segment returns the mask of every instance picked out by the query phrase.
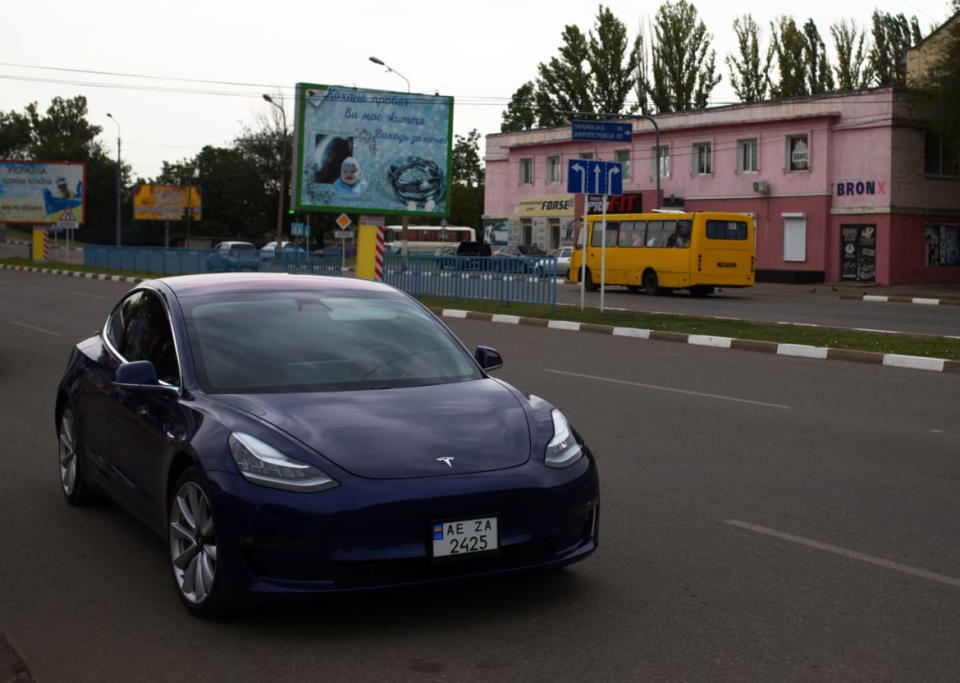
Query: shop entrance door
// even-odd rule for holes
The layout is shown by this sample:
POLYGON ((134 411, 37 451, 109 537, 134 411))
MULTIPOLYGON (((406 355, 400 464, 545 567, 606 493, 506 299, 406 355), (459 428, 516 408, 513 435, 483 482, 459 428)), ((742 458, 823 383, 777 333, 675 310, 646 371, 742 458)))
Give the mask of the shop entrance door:
POLYGON ((840 278, 845 281, 874 282, 876 273, 876 225, 841 225, 841 237, 840 278))

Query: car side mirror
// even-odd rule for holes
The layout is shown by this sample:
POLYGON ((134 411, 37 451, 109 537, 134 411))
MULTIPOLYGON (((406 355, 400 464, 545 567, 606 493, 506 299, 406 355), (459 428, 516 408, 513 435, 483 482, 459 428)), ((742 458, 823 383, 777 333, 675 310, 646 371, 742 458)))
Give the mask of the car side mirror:
POLYGON ((154 364, 148 360, 142 360, 124 363, 117 368, 115 375, 114 383, 119 385, 130 386, 160 386, 159 379, 154 364))
POLYGON ((502 358, 498 351, 490 347, 482 346, 478 346, 475 351, 475 359, 483 370, 493 370, 501 368, 503 364, 502 358))

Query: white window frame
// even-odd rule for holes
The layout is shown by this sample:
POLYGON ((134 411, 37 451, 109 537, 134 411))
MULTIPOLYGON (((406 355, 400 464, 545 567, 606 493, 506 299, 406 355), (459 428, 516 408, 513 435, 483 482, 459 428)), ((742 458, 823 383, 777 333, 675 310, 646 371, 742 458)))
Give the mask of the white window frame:
POLYGON ((707 141, 693 143, 692 148, 692 164, 691 171, 693 176, 708 176, 712 175, 712 143, 707 141), (702 150, 706 150, 705 157, 701 155, 702 150), (705 161, 704 167, 701 166, 701 161, 705 161))
POLYGON ((614 151, 614 161, 620 162, 622 166, 622 180, 630 180, 632 176, 632 170, 631 149, 619 149, 614 151))
POLYGON ((533 172, 533 158, 521 158, 519 161, 519 185, 523 186, 528 185, 533 185, 534 181, 533 172), (524 169, 526 169, 526 177, 525 179, 524 169))
POLYGON ((812 167, 811 135, 807 132, 800 132, 802 133, 789 134, 785 136, 785 158, 784 169, 785 173, 803 173, 811 171, 812 167), (791 168, 792 163, 791 154, 791 141, 799 138, 804 138, 807 146, 807 155, 806 168, 798 169, 791 168))
POLYGON ((546 180, 547 184, 558 184, 562 182, 561 157, 558 155, 554 155, 546 158, 546 180))
MULTIPOLYGON (((670 178, 670 144, 661 144, 659 149, 661 150, 659 159, 660 163, 660 178, 670 178)), ((657 146, 651 147, 651 179, 657 178, 657 146)))
POLYGON ((737 172, 744 174, 755 174, 759 172, 759 141, 757 137, 751 138, 737 139, 737 155, 736 153, 737 172), (747 168, 746 162, 748 157, 745 153, 747 145, 751 146, 753 151, 751 160, 754 164, 753 168, 747 168))

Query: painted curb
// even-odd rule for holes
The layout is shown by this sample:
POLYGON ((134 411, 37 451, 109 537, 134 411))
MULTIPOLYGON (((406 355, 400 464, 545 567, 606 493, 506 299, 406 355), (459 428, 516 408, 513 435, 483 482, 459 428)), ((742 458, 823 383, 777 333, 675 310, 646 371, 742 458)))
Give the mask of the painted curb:
POLYGON ((853 362, 891 367, 946 373, 960 374, 960 361, 864 351, 772 342, 767 341, 696 335, 665 331, 620 327, 598 324, 536 318, 505 314, 493 314, 454 309, 429 308, 439 318, 469 319, 504 324, 533 326, 566 331, 575 331, 647 340, 664 341, 716 348, 766 353, 797 358, 853 362))
MULTIPOLYGON (((457 309, 443 309, 429 308, 439 318, 467 319, 494 323, 534 326, 565 331, 582 332, 647 340, 667 341, 698 346, 759 352, 809 359, 856 362, 908 369, 955 374, 960 374, 960 362, 946 359, 891 354, 744 339, 695 335, 666 331, 619 327, 597 324, 537 318, 504 314, 495 314, 457 309)), ((136 284, 144 280, 140 278, 4 264, 0 264, 0 269, 136 284)))
POLYGON ((853 294, 842 294, 838 297, 845 300, 856 300, 865 302, 884 303, 903 303, 923 305, 960 305, 960 299, 954 298, 941 298, 917 297, 898 295, 874 295, 865 293, 861 295, 853 294))

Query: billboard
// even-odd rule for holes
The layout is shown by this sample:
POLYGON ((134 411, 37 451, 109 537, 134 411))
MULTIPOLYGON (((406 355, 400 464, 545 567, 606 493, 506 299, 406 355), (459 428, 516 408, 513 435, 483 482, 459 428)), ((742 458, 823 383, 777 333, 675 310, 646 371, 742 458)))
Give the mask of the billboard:
POLYGON ((0 160, 0 223, 53 224, 60 222, 85 223, 85 185, 86 165, 82 162, 50 161, 26 161, 0 160))
POLYGON ((201 195, 198 187, 155 184, 141 184, 134 189, 134 220, 184 220, 187 207, 192 210, 192 220, 201 220, 201 195))
POLYGON ((403 93, 301 83, 297 85, 293 183, 296 210, 431 216, 447 216, 450 210, 453 97, 403 93))

